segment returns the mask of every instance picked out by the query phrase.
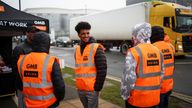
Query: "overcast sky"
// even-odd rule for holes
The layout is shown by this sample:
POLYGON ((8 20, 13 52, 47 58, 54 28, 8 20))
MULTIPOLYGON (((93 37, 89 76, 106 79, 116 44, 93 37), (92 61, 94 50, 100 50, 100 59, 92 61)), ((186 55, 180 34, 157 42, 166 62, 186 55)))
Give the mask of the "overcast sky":
MULTIPOLYGON (((52 7, 68 9, 86 9, 84 8, 90 9, 107 10, 115 9, 117 8, 124 7, 126 4, 126 0, 21 0, 21 9, 23 10, 27 8, 45 7, 52 7)), ((17 9, 19 9, 19 0, 1 0, 8 4, 17 9)))

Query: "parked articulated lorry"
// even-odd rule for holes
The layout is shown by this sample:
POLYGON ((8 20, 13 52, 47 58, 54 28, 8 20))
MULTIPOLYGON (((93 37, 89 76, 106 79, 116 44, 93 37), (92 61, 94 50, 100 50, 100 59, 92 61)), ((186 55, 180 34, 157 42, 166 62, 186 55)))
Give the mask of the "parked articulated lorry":
POLYGON ((153 1, 155 2, 144 2, 132 5, 130 5, 126 7, 114 10, 83 16, 78 17, 70 19, 70 38, 73 40, 77 40, 79 39, 74 29, 76 24, 81 21, 88 21, 91 25, 92 26, 91 31, 91 35, 95 37, 97 41, 101 43, 108 49, 113 46, 115 46, 120 47, 120 51, 124 53, 126 52, 129 46, 131 46, 132 29, 136 24, 144 22, 148 22, 153 26, 157 25, 163 27, 166 34, 168 34, 170 38, 171 42, 175 47, 176 51, 176 55, 180 55, 191 54, 192 52, 192 10, 186 7, 173 3, 157 1, 153 1))

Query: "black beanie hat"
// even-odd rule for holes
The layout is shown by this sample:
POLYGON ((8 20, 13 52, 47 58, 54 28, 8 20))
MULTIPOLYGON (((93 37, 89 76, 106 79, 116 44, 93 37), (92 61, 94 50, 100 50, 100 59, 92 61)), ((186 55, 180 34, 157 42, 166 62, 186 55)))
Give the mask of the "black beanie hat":
POLYGON ((32 50, 35 52, 44 52, 49 53, 50 43, 50 38, 48 33, 44 32, 40 32, 42 31, 35 33, 33 37, 32 46, 32 50))
POLYGON ((164 29, 162 27, 158 26, 153 26, 152 29, 152 33, 150 39, 152 43, 157 42, 155 41, 160 41, 164 40, 164 29))

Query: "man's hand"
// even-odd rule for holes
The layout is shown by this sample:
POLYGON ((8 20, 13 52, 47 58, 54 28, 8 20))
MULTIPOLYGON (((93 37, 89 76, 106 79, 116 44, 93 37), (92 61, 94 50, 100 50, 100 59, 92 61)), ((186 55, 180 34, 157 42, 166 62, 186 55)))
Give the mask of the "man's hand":
POLYGON ((95 91, 97 95, 98 97, 99 95, 99 91, 95 91))

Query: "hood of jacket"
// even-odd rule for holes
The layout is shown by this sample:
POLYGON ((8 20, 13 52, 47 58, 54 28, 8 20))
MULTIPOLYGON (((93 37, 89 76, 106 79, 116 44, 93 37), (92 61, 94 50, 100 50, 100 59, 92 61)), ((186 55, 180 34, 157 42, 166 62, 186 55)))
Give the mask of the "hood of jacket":
POLYGON ((133 35, 132 39, 134 43, 134 47, 135 46, 141 43, 150 43, 151 31, 151 25, 148 23, 142 23, 135 25, 132 33, 132 37, 133 35))
POLYGON ((42 52, 49 53, 50 45, 50 39, 49 34, 48 34, 45 32, 38 32, 34 34, 32 44, 32 51, 35 52, 42 52))

